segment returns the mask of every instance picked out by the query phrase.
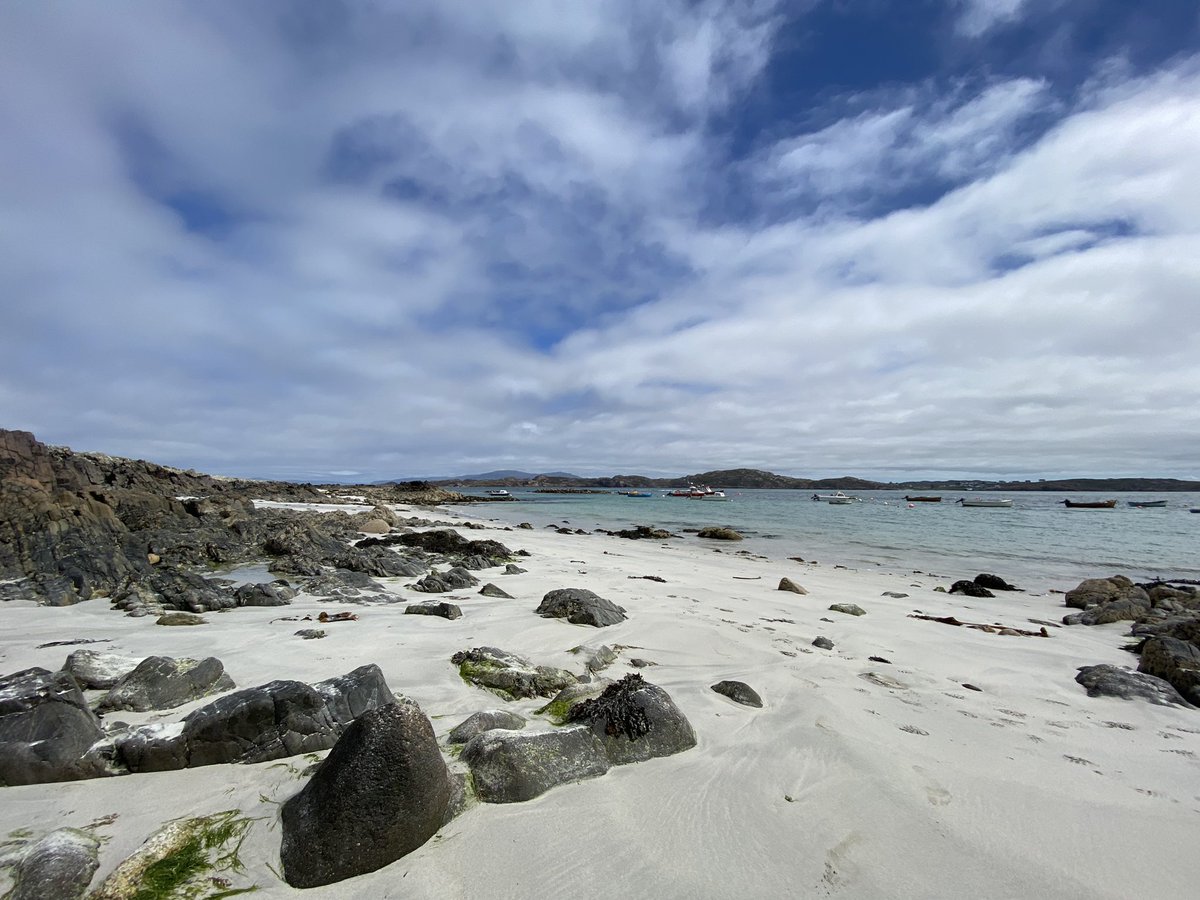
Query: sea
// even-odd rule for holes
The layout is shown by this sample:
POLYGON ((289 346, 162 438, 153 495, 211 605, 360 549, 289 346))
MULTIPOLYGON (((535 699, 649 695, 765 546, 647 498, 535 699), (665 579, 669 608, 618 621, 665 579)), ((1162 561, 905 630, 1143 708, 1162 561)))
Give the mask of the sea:
POLYGON ((840 506, 812 500, 812 492, 793 490, 729 490, 727 502, 668 497, 656 490, 651 498, 630 498, 614 491, 594 494, 550 494, 513 488, 512 500, 470 507, 470 514, 502 524, 615 530, 650 524, 698 542, 693 530, 709 525, 727 525, 745 536, 743 543, 724 545, 782 561, 796 557, 818 564, 901 573, 921 572, 953 580, 987 572, 1030 587, 1069 589, 1085 578, 1123 574, 1138 582, 1154 579, 1200 579, 1200 512, 1200 493, 1113 493, 1104 495, 1039 492, 989 492, 943 494, 941 503, 905 502, 903 491, 871 491, 854 494, 855 502, 840 506), (961 497, 1013 499, 1012 508, 964 507, 955 502, 961 497), (1070 509, 1061 503, 1067 496, 1077 501, 1118 500, 1113 509, 1070 509), (1128 501, 1167 499, 1166 508, 1136 509, 1128 501))

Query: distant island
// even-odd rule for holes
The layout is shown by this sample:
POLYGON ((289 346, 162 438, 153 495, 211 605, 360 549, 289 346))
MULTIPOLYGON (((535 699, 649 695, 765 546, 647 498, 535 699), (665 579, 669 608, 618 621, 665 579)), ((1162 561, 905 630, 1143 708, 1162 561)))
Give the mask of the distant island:
POLYGON ((638 475, 615 475, 607 477, 583 477, 560 472, 535 474, 511 470, 445 479, 427 479, 431 483, 442 487, 569 488, 679 488, 694 484, 736 489, 857 490, 980 491, 1089 492, 1200 492, 1200 481, 1165 478, 1077 478, 1000 481, 973 479, 879 482, 848 476, 820 479, 797 478, 749 468, 738 468, 703 472, 674 478, 654 478, 638 475))

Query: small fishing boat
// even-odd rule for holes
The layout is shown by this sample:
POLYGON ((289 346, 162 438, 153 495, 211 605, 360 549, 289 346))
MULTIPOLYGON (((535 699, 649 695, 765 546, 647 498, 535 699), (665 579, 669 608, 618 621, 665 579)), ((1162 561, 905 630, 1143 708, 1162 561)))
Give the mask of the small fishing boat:
POLYGON ((933 502, 931 503, 941 502, 942 498, 941 496, 911 496, 905 495, 904 500, 908 502, 933 502))
POLYGON ((644 490, 631 490, 627 491, 621 492, 624 496, 632 498, 650 498, 654 496, 653 492, 644 490))
POLYGON ((1013 504, 1013 500, 1009 499, 991 498, 962 498, 957 501, 962 507, 997 508, 1012 508, 1013 504))
POLYGON ((700 499, 707 501, 727 501, 728 499, 724 491, 720 490, 714 490, 704 494, 700 499))
POLYGON ((827 495, 813 494, 812 500, 824 502, 836 505, 842 505, 852 503, 853 499, 839 490, 833 494, 827 495))
POLYGON ((1167 500, 1137 501, 1131 500, 1127 502, 1130 507, 1139 509, 1156 508, 1163 508, 1167 506, 1167 500))
POLYGON ((502 489, 497 489, 495 490, 490 490, 486 491, 486 495, 493 497, 509 497, 510 495, 509 491, 502 489))
POLYGON ((1116 499, 1101 501, 1083 501, 1081 502, 1064 499, 1062 503, 1068 508, 1101 509, 1110 509, 1116 507, 1116 499))

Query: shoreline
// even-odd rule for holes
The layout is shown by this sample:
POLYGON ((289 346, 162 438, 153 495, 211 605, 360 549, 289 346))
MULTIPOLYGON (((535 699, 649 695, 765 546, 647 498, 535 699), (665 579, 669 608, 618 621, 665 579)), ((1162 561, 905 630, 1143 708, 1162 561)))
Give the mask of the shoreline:
MULTIPOLYGON (((1059 621, 1066 610, 1060 596, 1036 591, 979 599, 934 592, 943 579, 779 561, 689 542, 634 541, 503 527, 462 512, 395 506, 396 512, 485 525, 467 533, 531 552, 522 575, 474 574, 513 593, 514 601, 481 597, 472 589, 433 596, 406 591, 407 578, 378 580, 406 602, 449 599, 464 609, 458 621, 403 615, 404 604, 350 606, 302 595, 286 608, 243 608, 207 615, 208 626, 172 630, 110 611, 104 598, 65 608, 12 605, 0 649, 5 673, 38 664, 54 671, 73 647, 36 648, 55 639, 110 639, 98 648, 137 655, 218 656, 240 689, 283 677, 312 682, 377 662, 393 691, 418 701, 440 740, 471 712, 501 707, 525 714, 535 730, 552 727, 533 713, 545 700, 505 702, 463 682, 448 657, 457 650, 487 644, 578 672, 583 664, 573 647, 621 646, 618 661, 603 675, 619 679, 634 654, 657 664, 637 671, 667 691, 691 721, 700 743, 682 754, 615 769, 604 777, 558 787, 528 803, 473 806, 416 851, 379 871, 327 887, 299 891, 278 880, 277 804, 302 786, 303 758, 4 789, 0 831, 84 825, 115 813, 94 885, 168 818, 235 807, 256 820, 241 855, 262 897, 523 897, 551 893, 676 897, 836 894, 843 897, 1188 896, 1200 871, 1191 846, 1200 815, 1200 713, 1087 695, 1073 680, 1078 665, 1131 663, 1119 644, 1128 624, 1049 628, 1050 638, 1007 636, 912 619, 913 612, 1036 629, 1031 620, 1059 621), (584 586, 626 608, 629 620, 602 630, 539 618, 532 611, 547 590, 584 586), (325 640, 299 641, 293 616, 353 610, 360 619, 329 626, 325 640), (763 696, 764 709, 742 708, 708 688, 725 678, 746 681, 763 696), (1128 859, 1110 851, 1113 824, 1142 836, 1128 859), (856 603, 867 610, 861 618, 828 611, 832 603, 856 603), (783 575, 804 586, 807 596, 776 590, 783 575), (833 640, 831 652, 811 646, 817 635, 833 640)), ((126 721, 175 721, 207 700, 164 712, 120 715, 126 721)))

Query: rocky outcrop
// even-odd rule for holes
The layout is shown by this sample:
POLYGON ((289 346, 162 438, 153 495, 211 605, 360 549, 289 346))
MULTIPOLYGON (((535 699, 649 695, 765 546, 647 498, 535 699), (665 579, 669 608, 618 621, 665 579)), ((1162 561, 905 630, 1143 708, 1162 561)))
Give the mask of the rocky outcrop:
POLYGON ((72 676, 82 690, 97 689, 107 690, 112 688, 121 678, 134 670, 142 660, 136 657, 85 649, 81 649, 72 652, 65 661, 62 670, 72 676))
POLYGON ((536 666, 529 659, 492 647, 485 646, 457 652, 451 658, 451 662, 459 667, 459 672, 464 681, 487 689, 508 700, 538 696, 551 697, 563 688, 576 682, 575 676, 568 671, 546 666, 536 666))
POLYGON ((210 695, 233 689, 236 685, 225 672, 222 662, 214 657, 197 660, 152 656, 143 660, 130 672, 121 678, 97 704, 101 712, 116 710, 140 711, 171 709, 210 695))
POLYGON ((457 566, 441 573, 434 571, 419 581, 408 586, 411 590, 428 593, 442 593, 457 590, 462 590, 478 584, 478 580, 465 569, 457 566))
POLYGON ((600 742, 609 761, 614 765, 621 765, 674 754, 695 746, 696 737, 691 725, 664 689, 644 680, 640 674, 632 674, 611 685, 596 699, 582 702, 572 707, 567 717, 568 722, 585 724, 600 742))
POLYGON ((537 614, 549 618, 564 618, 572 624, 587 625, 602 627, 617 624, 627 618, 624 609, 586 589, 574 588, 566 588, 547 592, 537 610, 537 614))
POLYGON ((294 887, 306 888, 326 885, 381 868, 415 850, 434 835, 445 819, 452 794, 451 781, 427 716, 413 703, 392 703, 364 713, 344 733, 301 792, 289 799, 282 808, 282 869, 285 880, 294 887))
POLYGON ((1150 607, 1149 594, 1124 576, 1117 575, 1109 578, 1085 580, 1065 595, 1065 604, 1070 607, 1082 610, 1115 601, 1131 599, 1150 607))
POLYGON ((76 780, 104 774, 103 761, 91 751, 104 735, 98 719, 89 708, 76 682, 65 672, 52 673, 42 668, 31 668, 0 678, 0 785, 19 785, 76 780))
POLYGON ((1193 642, 1165 634, 1148 639, 1142 647, 1139 672, 1159 677, 1169 683, 1185 698, 1191 703, 1200 706, 1200 646, 1193 642))

